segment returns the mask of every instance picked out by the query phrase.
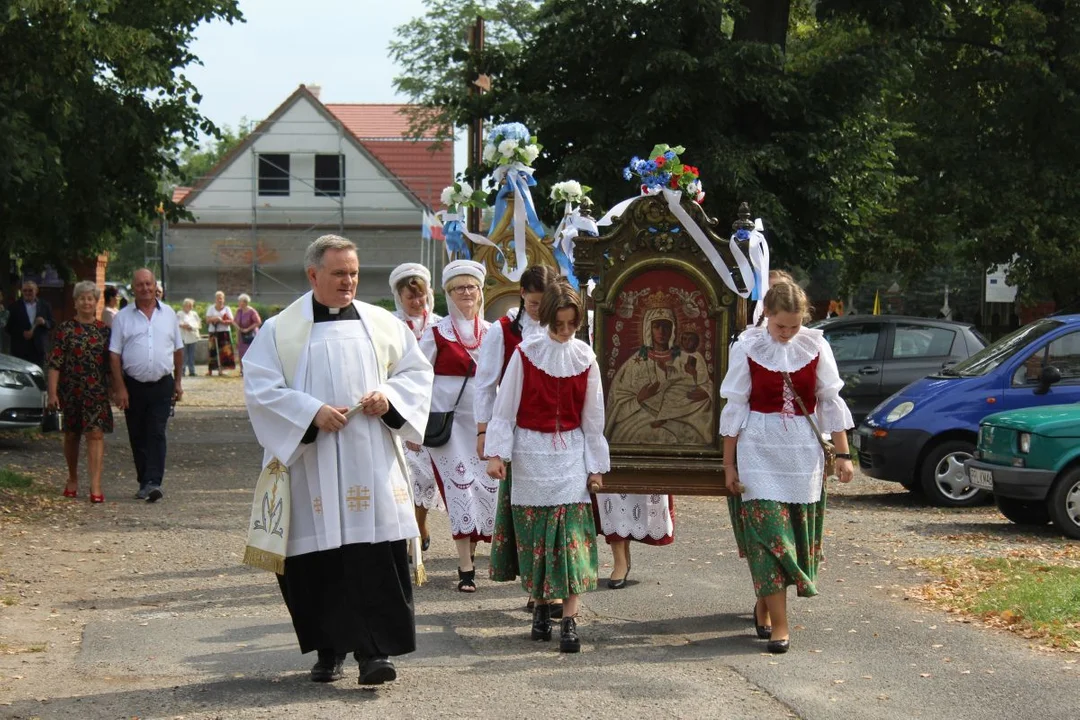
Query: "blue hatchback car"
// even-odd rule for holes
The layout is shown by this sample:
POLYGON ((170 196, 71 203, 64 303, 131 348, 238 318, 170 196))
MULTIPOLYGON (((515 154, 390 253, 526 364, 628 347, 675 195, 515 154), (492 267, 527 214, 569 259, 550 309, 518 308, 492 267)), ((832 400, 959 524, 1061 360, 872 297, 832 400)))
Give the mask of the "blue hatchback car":
POLYGON ((988 500, 987 493, 970 485, 963 463, 974 455, 980 421, 991 413, 1043 405, 1080 402, 1080 315, 1061 315, 1038 320, 989 345, 967 359, 936 374, 912 383, 877 406, 858 427, 853 437, 862 471, 873 478, 898 482, 911 490, 924 492, 933 504, 957 507, 973 505, 988 500))

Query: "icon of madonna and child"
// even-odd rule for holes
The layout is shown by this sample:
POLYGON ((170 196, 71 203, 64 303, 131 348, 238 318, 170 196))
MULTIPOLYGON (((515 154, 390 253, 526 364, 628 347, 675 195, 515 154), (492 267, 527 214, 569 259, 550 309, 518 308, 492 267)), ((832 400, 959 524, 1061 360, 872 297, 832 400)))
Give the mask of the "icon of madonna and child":
POLYGON ((714 446, 716 438, 714 411, 715 344, 716 330, 702 293, 686 275, 665 270, 647 273, 632 280, 617 294, 613 315, 607 319, 607 342, 605 378, 608 382, 605 433, 611 443, 626 445, 679 445, 714 446))

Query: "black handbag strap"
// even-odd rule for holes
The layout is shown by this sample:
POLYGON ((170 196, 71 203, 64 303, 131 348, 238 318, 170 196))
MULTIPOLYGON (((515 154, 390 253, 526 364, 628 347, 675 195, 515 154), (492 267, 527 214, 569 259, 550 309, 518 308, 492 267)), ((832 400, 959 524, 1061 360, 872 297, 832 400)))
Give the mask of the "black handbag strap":
MULTIPOLYGON (((470 374, 466 374, 465 379, 462 384, 461 388, 453 406, 452 411, 455 411, 461 399, 468 381, 471 376, 470 374)), ((470 359, 470 364, 467 373, 472 373, 476 363, 470 359)))
POLYGON ((810 424, 816 438, 824 451, 828 452, 832 449, 827 444, 812 417, 808 412, 800 396, 794 387, 789 373, 781 372, 783 378, 787 387, 791 392, 800 409, 810 424))

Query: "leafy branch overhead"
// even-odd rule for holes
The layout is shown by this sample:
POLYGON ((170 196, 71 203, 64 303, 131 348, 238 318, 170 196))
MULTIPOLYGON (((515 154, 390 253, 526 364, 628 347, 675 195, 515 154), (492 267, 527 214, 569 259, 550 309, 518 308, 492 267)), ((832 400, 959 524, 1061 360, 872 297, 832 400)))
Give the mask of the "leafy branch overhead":
POLYGON ((586 0, 506 1, 426 0, 427 15, 400 28, 391 53, 403 69, 396 86, 411 99, 437 111, 440 123, 461 126, 480 116, 494 123, 516 120, 526 123, 546 144, 535 164, 540 183, 573 176, 591 184, 598 205, 609 206, 636 190, 620 177, 627 158, 659 141, 678 141, 709 183, 705 209, 726 223, 743 199, 766 221, 776 258, 789 265, 841 259, 847 283, 872 270, 895 267, 912 276, 959 256, 979 269, 1020 257, 1012 274, 1030 293, 1041 289, 1065 302, 1080 293, 1072 279, 1080 273, 1080 185, 1074 181, 1080 150, 1072 136, 1080 121, 1080 0, 944 4, 933 0, 817 0, 586 0), (478 14, 488 19, 485 51, 471 56, 466 31, 478 14), (470 92, 470 83, 481 73, 492 77, 491 93, 470 92))
POLYGON ((237 0, 48 0, 8 0, 0 9, 0 118, 0 260, 16 254, 31 266, 65 261, 110 247, 127 229, 144 225, 161 202, 174 218, 178 213, 161 183, 162 174, 177 174, 179 147, 196 144, 200 134, 216 135, 216 128, 198 112, 199 95, 183 70, 198 60, 190 50, 196 28, 204 22, 242 20, 237 0))

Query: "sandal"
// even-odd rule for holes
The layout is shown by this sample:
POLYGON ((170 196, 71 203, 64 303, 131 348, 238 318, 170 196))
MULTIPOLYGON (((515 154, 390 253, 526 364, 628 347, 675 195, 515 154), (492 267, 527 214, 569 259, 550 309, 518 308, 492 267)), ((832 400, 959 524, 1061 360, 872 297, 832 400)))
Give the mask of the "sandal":
POLYGON ((459 592, 470 593, 476 592, 477 588, 475 581, 475 569, 466 572, 458 568, 458 574, 459 580, 457 588, 459 592))

